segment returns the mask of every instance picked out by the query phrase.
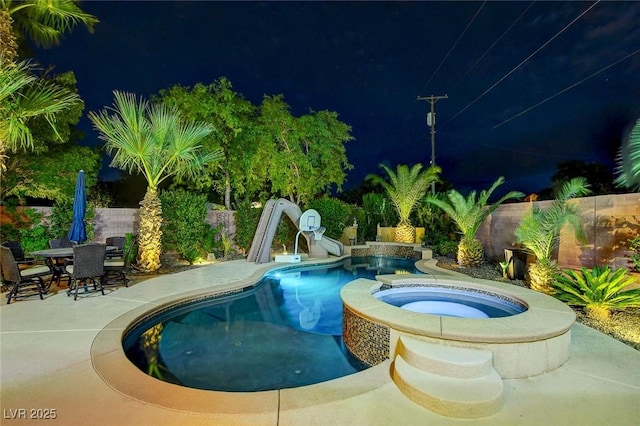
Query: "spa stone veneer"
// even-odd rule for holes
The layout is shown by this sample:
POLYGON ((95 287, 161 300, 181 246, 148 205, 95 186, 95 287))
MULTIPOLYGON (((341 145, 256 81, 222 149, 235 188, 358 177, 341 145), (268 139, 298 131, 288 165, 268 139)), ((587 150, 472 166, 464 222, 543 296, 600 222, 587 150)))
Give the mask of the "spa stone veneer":
POLYGON ((351 246, 345 245, 345 254, 355 257, 372 256, 395 257, 411 259, 419 259, 426 258, 431 259, 432 254, 430 249, 423 249, 420 244, 413 244, 386 242, 366 242, 365 245, 351 246))
POLYGON ((343 340, 349 343, 348 347, 350 352, 359 360, 370 367, 381 363, 389 358, 390 336, 390 328, 385 325, 376 323, 356 314, 345 306, 343 308, 343 340))

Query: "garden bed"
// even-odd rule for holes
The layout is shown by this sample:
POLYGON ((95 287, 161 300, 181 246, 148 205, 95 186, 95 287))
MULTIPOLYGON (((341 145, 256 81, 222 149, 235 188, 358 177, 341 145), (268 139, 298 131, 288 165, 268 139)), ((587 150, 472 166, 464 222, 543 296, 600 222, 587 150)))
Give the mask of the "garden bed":
MULTIPOLYGON (((586 316, 583 309, 579 308, 574 308, 578 322, 606 334, 639 351, 640 351, 640 308, 629 308, 622 311, 613 311, 610 319, 606 321, 601 321, 592 319, 586 316)), ((452 270, 476 278, 503 282, 524 287, 526 287, 526 283, 521 280, 511 280, 503 278, 498 266, 493 266, 489 264, 485 264, 479 267, 459 267, 455 261, 447 257, 437 257, 439 267, 452 270)))

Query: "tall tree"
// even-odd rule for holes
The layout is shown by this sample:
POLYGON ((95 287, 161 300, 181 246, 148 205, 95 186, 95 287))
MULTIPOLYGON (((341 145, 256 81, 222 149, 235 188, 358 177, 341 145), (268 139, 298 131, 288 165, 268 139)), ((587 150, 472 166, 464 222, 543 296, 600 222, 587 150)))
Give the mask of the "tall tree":
POLYGON ((448 214, 458 227, 462 235, 458 246, 457 259, 459 266, 479 266, 484 260, 484 249, 481 242, 476 237, 479 228, 483 221, 505 201, 510 199, 524 197, 523 193, 516 191, 510 191, 492 204, 488 204, 489 199, 498 186, 504 184, 504 177, 499 177, 488 190, 482 190, 476 200, 476 191, 471 191, 466 198, 456 190, 447 191, 447 199, 431 196, 427 197, 425 201, 435 205, 448 214))
POLYGON ((242 95, 234 91, 230 81, 223 76, 207 86, 201 83, 196 84, 193 88, 174 86, 169 89, 161 91, 159 99, 166 104, 178 107, 185 118, 210 124, 213 129, 212 133, 203 141, 203 146, 210 150, 221 147, 223 155, 223 160, 207 168, 207 173, 202 175, 200 179, 196 181, 191 180, 187 183, 195 188, 208 190, 214 187, 220 191, 223 197, 225 208, 231 209, 232 195, 239 196, 243 195, 247 187, 246 182, 251 169, 245 167, 247 157, 251 155, 253 148, 246 137, 241 137, 248 129, 256 109, 254 105, 244 99, 242 95))
POLYGON ((67 145, 54 148, 42 154, 27 156, 13 156, 8 163, 8 172, 3 175, 2 186, 2 199, 12 196, 22 199, 29 197, 57 201, 73 200, 78 171, 83 169, 85 173, 85 184, 87 189, 94 188, 97 184, 102 154, 96 149, 75 145, 67 145))
POLYGON ((211 127, 203 123, 184 121, 176 107, 170 107, 164 104, 152 104, 142 99, 138 100, 133 94, 114 91, 115 102, 113 107, 107 108, 97 113, 90 112, 89 117, 100 134, 100 138, 106 142, 106 151, 113 155, 111 166, 122 169, 130 173, 141 173, 147 181, 147 189, 144 199, 140 202, 141 208, 140 212, 138 266, 145 271, 154 271, 160 269, 162 209, 158 193, 158 185, 170 177, 194 176, 203 172, 205 165, 219 160, 222 156, 221 150, 205 151, 200 143, 212 132, 211 127))
POLYGON ((259 151, 255 153, 255 158, 267 160, 268 167, 266 179, 271 188, 271 192, 286 197, 291 201, 298 204, 303 203, 328 190, 333 184, 339 191, 346 178, 346 171, 354 167, 348 163, 344 144, 354 138, 350 135, 351 127, 338 120, 338 113, 329 111, 312 112, 300 117, 295 117, 291 114, 289 105, 285 103, 282 95, 264 97, 260 109, 254 140, 259 151))
POLYGON ((408 243, 415 243, 415 229, 412 225, 410 219, 410 215, 419 202, 424 196, 425 192, 431 183, 437 180, 441 170, 438 166, 433 166, 422 172, 422 164, 417 163, 410 168, 406 165, 398 165, 395 172, 384 164, 379 165, 387 172, 389 182, 376 175, 368 175, 367 179, 382 186, 386 191, 389 198, 396 209, 399 217, 399 222, 396 227, 395 236, 394 241, 408 243))

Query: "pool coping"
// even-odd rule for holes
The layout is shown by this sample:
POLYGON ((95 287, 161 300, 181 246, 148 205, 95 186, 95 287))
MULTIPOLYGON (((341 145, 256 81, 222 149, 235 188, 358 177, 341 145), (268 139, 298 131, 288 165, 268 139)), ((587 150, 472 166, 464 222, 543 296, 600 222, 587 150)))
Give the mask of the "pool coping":
POLYGON ((388 363, 383 363, 354 374, 312 385, 277 390, 256 392, 227 392, 196 389, 161 381, 146 374, 131 363, 126 356, 122 344, 122 339, 133 324, 153 312, 175 304, 212 295, 239 290, 256 284, 266 273, 293 267, 305 267, 342 262, 347 256, 324 259, 310 259, 294 264, 267 264, 246 278, 210 288, 194 290, 153 300, 129 311, 113 320, 96 335, 90 349, 91 362, 95 371, 106 384, 119 393, 129 398, 165 408, 188 412, 226 414, 244 414, 267 413, 276 410, 293 410, 332 402, 362 394, 378 388, 390 382, 388 363))
MULTIPOLYGON (((236 291, 254 285, 267 273, 284 269, 338 263, 350 256, 321 259, 304 259, 301 263, 289 264, 266 263, 244 279, 217 285, 212 288, 193 290, 161 298, 148 302, 121 315, 112 321, 98 333, 92 343, 90 351, 92 366, 96 372, 107 385, 124 396, 153 405, 176 410, 203 413, 230 414, 265 413, 277 410, 294 410, 337 401, 366 393, 392 382, 389 373, 390 359, 360 372, 332 380, 307 386, 260 392, 228 392, 194 389, 161 381, 142 372, 127 359, 122 346, 122 339, 131 326, 150 313, 171 305, 216 294, 236 291)), ((415 265, 424 273, 442 280, 468 276, 436 267, 436 260, 418 260, 415 265)), ((436 318, 438 325, 430 325, 438 328, 442 327, 440 316, 422 320, 420 327, 411 326, 403 316, 412 312, 389 306, 399 311, 394 314, 400 323, 405 323, 400 329, 410 334, 420 333, 423 326, 436 318)), ((564 321, 561 328, 570 327, 576 317, 571 309, 557 301, 573 315, 571 322, 567 311, 554 305, 543 311, 547 314, 559 314, 564 321)), ((444 330, 458 337, 464 334, 464 325, 455 318, 444 319, 444 330)), ((406 275, 378 276, 381 281, 395 282, 408 279, 406 275)), ((510 294, 523 292, 526 298, 535 296, 536 292, 515 286, 510 294)), ((528 316, 537 321, 544 312, 534 310, 535 317, 528 316)), ((503 338, 508 335, 508 328, 499 330, 503 338)), ((494 282, 481 280, 483 285, 490 285, 494 282)), ((507 284, 496 283, 498 288, 507 284)), ((366 280, 369 285, 377 282, 366 280)))

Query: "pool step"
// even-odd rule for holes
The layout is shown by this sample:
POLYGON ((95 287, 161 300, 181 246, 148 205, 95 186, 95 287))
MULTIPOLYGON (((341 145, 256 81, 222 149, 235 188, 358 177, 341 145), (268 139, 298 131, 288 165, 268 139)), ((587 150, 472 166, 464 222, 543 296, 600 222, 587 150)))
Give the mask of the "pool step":
POLYGON ((503 399, 503 383, 501 378, 493 368, 491 351, 475 349, 444 346, 401 336, 398 341, 391 373, 393 381, 409 399, 443 416, 462 418, 477 418, 492 415, 501 410, 503 399))

